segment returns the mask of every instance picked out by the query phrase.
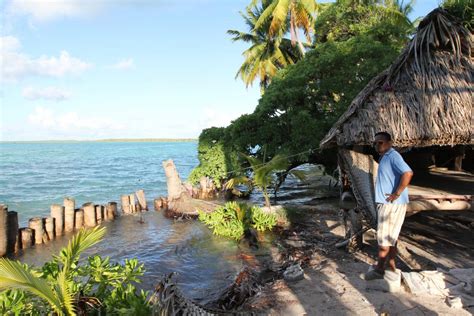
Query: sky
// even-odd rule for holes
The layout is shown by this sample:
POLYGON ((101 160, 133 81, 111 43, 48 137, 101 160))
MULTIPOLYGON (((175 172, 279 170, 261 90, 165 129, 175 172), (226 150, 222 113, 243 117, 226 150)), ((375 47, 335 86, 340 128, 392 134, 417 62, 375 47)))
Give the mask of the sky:
MULTIPOLYGON (((250 1, 226 0, 0 0, 0 141, 53 140, 85 140, 111 138, 197 138, 203 128, 227 125, 242 114, 253 112, 260 97, 258 82, 249 88, 235 75, 243 60, 242 52, 248 47, 245 43, 232 42, 226 31, 232 29, 248 31, 239 13, 250 1)), ((438 0, 417 0, 412 18, 423 16, 438 6, 438 0)))

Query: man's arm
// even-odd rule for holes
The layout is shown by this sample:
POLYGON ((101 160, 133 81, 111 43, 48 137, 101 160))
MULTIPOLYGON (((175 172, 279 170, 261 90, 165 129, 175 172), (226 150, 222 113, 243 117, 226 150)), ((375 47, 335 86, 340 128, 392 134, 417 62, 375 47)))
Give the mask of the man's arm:
POLYGON ((401 177, 399 186, 398 187, 395 192, 389 195, 386 200, 389 202, 392 202, 397 199, 400 195, 405 189, 409 184, 413 176, 413 172, 412 171, 408 171, 404 173, 403 173, 401 177))

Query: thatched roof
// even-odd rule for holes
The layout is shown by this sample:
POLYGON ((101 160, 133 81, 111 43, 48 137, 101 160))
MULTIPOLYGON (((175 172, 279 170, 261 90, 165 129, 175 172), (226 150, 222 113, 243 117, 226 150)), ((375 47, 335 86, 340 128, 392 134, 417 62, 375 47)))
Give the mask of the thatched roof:
POLYGON ((415 35, 401 54, 390 67, 369 82, 353 101, 348 109, 340 118, 321 142, 321 149, 333 146, 370 145, 377 131, 386 131, 392 134, 395 146, 400 147, 466 144, 474 144, 474 115, 473 106, 474 100, 473 69, 473 35, 444 10, 439 7, 426 16, 420 24, 415 35))

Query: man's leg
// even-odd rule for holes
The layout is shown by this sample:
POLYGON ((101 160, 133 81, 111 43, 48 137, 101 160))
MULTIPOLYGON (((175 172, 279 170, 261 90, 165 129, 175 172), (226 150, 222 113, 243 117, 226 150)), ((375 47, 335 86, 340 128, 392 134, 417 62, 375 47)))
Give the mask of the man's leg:
POLYGON ((391 271, 396 272, 396 264, 395 260, 397 255, 397 247, 395 243, 395 246, 391 246, 389 250, 388 259, 388 267, 389 267, 391 271))
POLYGON ((391 247, 387 246, 379 246, 378 257, 378 261, 376 266, 376 270, 380 273, 383 274, 383 273, 385 269, 385 265, 387 261, 389 258, 391 247))

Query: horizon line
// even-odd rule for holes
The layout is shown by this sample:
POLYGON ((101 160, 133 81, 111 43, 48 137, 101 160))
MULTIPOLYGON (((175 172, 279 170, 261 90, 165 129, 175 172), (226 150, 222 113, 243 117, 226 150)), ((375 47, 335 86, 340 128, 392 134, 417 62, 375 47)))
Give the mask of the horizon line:
POLYGON ((105 139, 98 139, 76 140, 72 139, 56 140, 14 140, 8 141, 4 140, 0 140, 0 143, 65 143, 72 142, 76 143, 83 142, 188 142, 197 141, 197 138, 107 138, 105 139))

